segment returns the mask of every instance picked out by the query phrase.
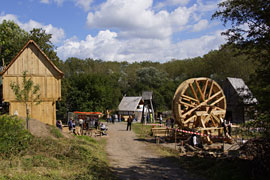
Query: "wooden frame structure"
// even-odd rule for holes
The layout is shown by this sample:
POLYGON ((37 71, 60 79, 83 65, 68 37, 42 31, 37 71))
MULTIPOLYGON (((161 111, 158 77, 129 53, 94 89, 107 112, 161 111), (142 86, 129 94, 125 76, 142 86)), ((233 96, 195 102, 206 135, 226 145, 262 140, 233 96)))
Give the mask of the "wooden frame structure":
POLYGON ((23 48, 14 58, 10 63, 0 74, 3 80, 3 96, 4 102, 9 102, 9 113, 13 115, 16 111, 20 117, 26 117, 25 106, 23 103, 17 101, 14 93, 11 89, 10 84, 11 82, 15 82, 21 84, 23 77, 23 72, 27 71, 27 78, 31 78, 35 84, 39 84, 40 88, 40 95, 41 103, 35 106, 30 97, 28 104, 30 117, 38 120, 44 123, 52 125, 56 125, 56 101, 60 100, 61 96, 61 80, 64 74, 58 69, 46 55, 38 46, 34 41, 30 40, 23 48))
MULTIPOLYGON (((222 89, 215 81, 204 77, 199 78, 195 78, 189 79, 183 82, 177 89, 174 96, 173 101, 173 114, 177 123, 178 123, 180 127, 184 129, 200 131, 203 133, 211 134, 215 132, 222 133, 221 121, 220 119, 225 117, 226 111, 226 99, 222 89)), ((207 141, 211 142, 210 139, 207 135, 207 141)))

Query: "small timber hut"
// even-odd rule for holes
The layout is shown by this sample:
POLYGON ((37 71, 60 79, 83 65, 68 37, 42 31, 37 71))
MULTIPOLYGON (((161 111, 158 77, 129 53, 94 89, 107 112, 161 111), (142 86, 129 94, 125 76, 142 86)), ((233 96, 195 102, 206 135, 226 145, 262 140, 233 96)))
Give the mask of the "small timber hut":
POLYGON ((231 118, 232 122, 235 123, 243 123, 246 121, 254 119, 255 107, 255 105, 259 103, 258 102, 256 98, 255 98, 250 90, 243 80, 244 79, 238 78, 227 77, 224 83, 223 82, 223 87, 224 93, 226 97, 227 107, 226 118, 231 118))
POLYGON ((121 101, 118 107, 118 112, 123 118, 127 119, 129 115, 133 115, 134 114, 136 119, 139 121, 141 121, 142 112, 142 108, 140 108, 140 105, 143 105, 143 100, 141 96, 124 96, 121 101))
POLYGON ((64 74, 59 70, 47 56, 38 46, 34 41, 30 40, 23 48, 14 58, 10 63, 0 74, 2 76, 3 86, 3 101, 9 103, 9 114, 17 114, 21 117, 26 117, 25 106, 22 102, 18 102, 15 95, 10 86, 10 82, 15 82, 19 83, 22 82, 23 76, 23 72, 27 71, 27 78, 31 78, 35 85, 38 84, 40 87, 40 97, 41 103, 37 105, 35 103, 31 103, 31 99, 29 97, 29 114, 31 118, 36 119, 44 123, 52 125, 56 125, 56 101, 60 100, 61 96, 61 80, 64 74))

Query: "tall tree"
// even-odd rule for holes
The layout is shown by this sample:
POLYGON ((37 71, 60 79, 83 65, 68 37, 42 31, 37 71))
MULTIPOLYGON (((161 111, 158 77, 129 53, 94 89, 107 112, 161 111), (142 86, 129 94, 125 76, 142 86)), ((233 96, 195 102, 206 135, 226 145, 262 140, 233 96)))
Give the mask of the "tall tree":
POLYGON ((13 21, 8 21, 4 20, 0 25, 0 60, 2 65, 2 61, 4 58, 5 64, 6 65, 10 64, 9 63, 23 47, 29 40, 34 40, 49 58, 50 59, 58 66, 62 63, 61 62, 58 57, 55 51, 55 47, 54 46, 50 40, 52 36, 51 34, 47 34, 44 29, 35 29, 37 28, 32 29, 29 33, 22 29, 13 21))
POLYGON ((263 111, 269 111, 270 91, 270 24, 270 0, 227 0, 218 4, 219 8, 213 15, 212 18, 218 18, 223 21, 224 25, 231 24, 231 27, 225 32, 222 33, 228 37, 228 43, 235 45, 241 48, 242 52, 248 55, 253 59, 258 61, 259 65, 253 80, 253 86, 258 98, 259 98, 260 105, 263 111))
POLYGON ((25 31, 20 28, 16 23, 12 21, 8 21, 4 20, 0 26, 0 59, 1 63, 0 64, 2 65, 4 59, 5 65, 9 64, 9 63, 15 56, 24 45, 29 37, 29 34, 25 31))
POLYGON ((52 35, 53 34, 47 34, 44 29, 39 28, 35 28, 30 31, 29 40, 34 40, 39 46, 42 50, 49 58, 51 60, 57 65, 59 65, 60 62, 59 58, 54 50, 55 47, 54 46, 51 41, 52 35))

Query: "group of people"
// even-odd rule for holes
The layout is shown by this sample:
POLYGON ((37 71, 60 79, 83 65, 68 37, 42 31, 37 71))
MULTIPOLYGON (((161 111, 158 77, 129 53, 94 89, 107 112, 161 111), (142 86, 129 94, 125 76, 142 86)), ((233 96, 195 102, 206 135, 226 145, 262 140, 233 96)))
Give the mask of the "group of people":
POLYGON ((119 115, 117 114, 110 115, 109 113, 106 115, 107 123, 113 123, 114 124, 116 122, 121 122, 121 117, 122 119, 121 115, 117 116, 119 115))

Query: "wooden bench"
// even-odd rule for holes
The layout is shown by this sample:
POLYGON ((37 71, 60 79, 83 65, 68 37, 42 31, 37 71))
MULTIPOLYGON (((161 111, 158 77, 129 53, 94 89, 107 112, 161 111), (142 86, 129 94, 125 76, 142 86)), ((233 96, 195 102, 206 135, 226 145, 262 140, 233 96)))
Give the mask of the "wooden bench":
POLYGON ((158 144, 159 144, 161 136, 162 137, 167 137, 171 136, 172 132, 172 129, 169 129, 164 127, 160 127, 156 128, 157 127, 151 129, 154 137, 155 137, 157 145, 158 144))

